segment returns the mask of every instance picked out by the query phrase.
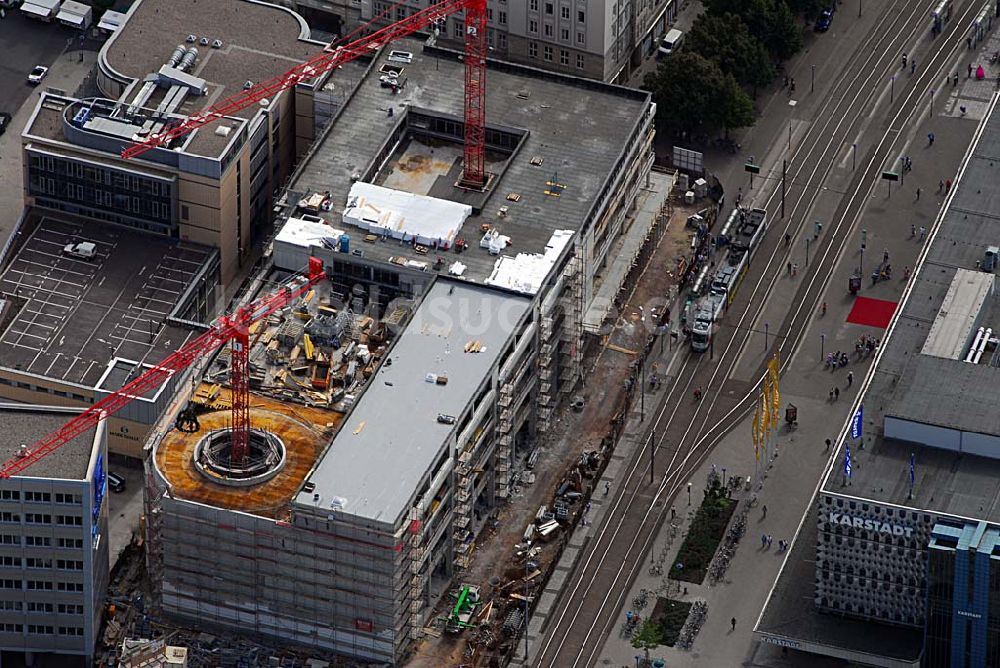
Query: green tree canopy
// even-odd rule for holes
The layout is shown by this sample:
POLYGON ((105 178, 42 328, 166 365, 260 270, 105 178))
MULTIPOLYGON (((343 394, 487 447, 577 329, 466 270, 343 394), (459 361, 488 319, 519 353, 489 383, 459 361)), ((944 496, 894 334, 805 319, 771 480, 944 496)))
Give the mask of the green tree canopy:
POLYGON ((712 16, 721 17, 727 13, 739 16, 751 34, 764 44, 771 56, 777 60, 785 60, 802 48, 802 40, 801 27, 796 20, 795 16, 785 0, 704 0, 704 5, 707 13, 712 16))
POLYGON ((703 13, 697 17, 688 35, 687 48, 718 64, 722 72, 732 74, 739 83, 756 88, 768 85, 774 79, 775 71, 771 58, 761 42, 754 37, 740 18, 734 14, 728 13, 718 16, 703 13))
POLYGON ((692 51, 679 53, 660 63, 655 71, 647 74, 644 80, 644 88, 651 92, 657 104, 657 120, 661 128, 673 133, 681 132, 711 134, 721 129, 727 130, 751 125, 754 120, 754 112, 751 100, 731 74, 723 73, 717 64, 692 51))

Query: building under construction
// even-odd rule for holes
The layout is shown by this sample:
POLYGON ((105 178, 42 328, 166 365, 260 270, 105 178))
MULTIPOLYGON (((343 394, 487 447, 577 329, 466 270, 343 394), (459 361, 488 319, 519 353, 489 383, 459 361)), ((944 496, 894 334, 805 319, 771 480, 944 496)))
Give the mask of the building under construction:
POLYGON ((258 287, 305 267, 309 257, 320 258, 330 279, 250 331, 251 455, 235 465, 227 455, 229 352, 211 359, 195 384, 177 382, 182 394, 146 446, 148 559, 158 609, 193 624, 255 634, 397 666, 433 616, 434 605, 475 552, 477 535, 495 509, 513 496, 524 460, 540 437, 552 429, 555 409, 582 377, 583 351, 590 333, 598 333, 672 186, 666 175, 651 173, 654 106, 648 94, 489 60, 484 191, 462 186, 462 54, 411 37, 354 64, 342 105, 278 202, 279 226, 266 272, 256 278, 258 287))

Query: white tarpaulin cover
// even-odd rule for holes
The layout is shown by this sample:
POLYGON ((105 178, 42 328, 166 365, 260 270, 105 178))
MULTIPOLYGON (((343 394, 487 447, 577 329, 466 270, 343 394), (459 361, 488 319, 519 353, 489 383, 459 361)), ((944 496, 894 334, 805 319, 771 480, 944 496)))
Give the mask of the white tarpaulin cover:
POLYGON ((29 14, 45 18, 51 17, 54 13, 55 9, 58 5, 58 0, 54 4, 44 0, 39 0, 39 2, 26 2, 20 6, 20 11, 29 14))
POLYGON ((56 17, 59 22, 67 25, 79 27, 84 27, 92 13, 91 7, 74 0, 66 0, 62 5, 56 17))
POLYGON ((273 261, 276 267, 293 271, 300 271, 307 265, 311 247, 337 248, 344 232, 322 222, 292 217, 288 219, 274 239, 273 248, 273 261))
POLYGON ((126 14, 109 10, 104 12, 98 25, 98 28, 109 32, 113 32, 119 28, 126 18, 126 14))
POLYGON ((575 234, 573 230, 556 230, 546 245, 544 253, 519 253, 515 256, 500 256, 495 263, 493 271, 485 281, 486 284, 510 289, 527 294, 536 294, 545 278, 575 234))
POLYGON ((431 197, 409 193, 357 181, 352 186, 343 215, 344 222, 358 227, 369 233, 440 248, 446 250, 451 246, 465 221, 472 213, 471 206, 431 197))

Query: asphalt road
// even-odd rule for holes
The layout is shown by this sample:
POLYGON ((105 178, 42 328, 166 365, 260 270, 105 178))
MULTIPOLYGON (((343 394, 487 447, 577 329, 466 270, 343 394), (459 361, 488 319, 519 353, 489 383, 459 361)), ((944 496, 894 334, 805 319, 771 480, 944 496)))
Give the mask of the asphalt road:
POLYGON ((608 631, 616 627, 620 608, 671 502, 718 442, 748 413, 763 360, 778 348, 789 359, 828 288, 834 296, 846 293, 846 286, 829 283, 838 261, 855 242, 872 183, 907 150, 933 93, 964 47, 964 29, 974 8, 970 1, 956 3, 955 17, 938 40, 929 43, 926 11, 910 2, 898 0, 872 10, 867 22, 838 13, 834 25, 848 32, 838 43, 831 40, 827 50, 797 64, 797 94, 778 93, 765 108, 768 116, 755 130, 752 142, 766 179, 763 193, 743 191, 771 213, 768 237, 755 256, 736 301, 717 329, 714 356, 682 354, 672 383, 650 421, 658 461, 656 486, 648 484, 648 448, 640 448, 627 479, 621 483, 601 526, 583 552, 581 559, 537 645, 534 666, 595 666, 608 631), (812 238, 813 221, 820 213, 827 226, 813 242, 811 263, 801 265, 796 283, 783 282, 786 262, 799 261, 806 238, 812 238), (787 217, 780 217, 779 180, 784 159, 789 161, 786 194, 787 217), (900 71, 899 56, 904 52, 915 54, 920 66, 914 73, 900 71), (811 91, 812 62, 819 63, 820 85, 811 91), (691 401, 691 389, 700 386, 706 390, 701 403, 691 401), (779 288, 788 294, 782 299, 769 299, 779 288), (787 250, 782 240, 787 232, 793 240, 787 250))
POLYGON ((79 32, 56 23, 49 24, 27 19, 17 10, 5 11, 6 17, 0 20, 0 83, 0 110, 14 114, 34 90, 34 86, 27 83, 27 75, 35 65, 50 66, 67 47, 68 41, 76 38, 79 32))

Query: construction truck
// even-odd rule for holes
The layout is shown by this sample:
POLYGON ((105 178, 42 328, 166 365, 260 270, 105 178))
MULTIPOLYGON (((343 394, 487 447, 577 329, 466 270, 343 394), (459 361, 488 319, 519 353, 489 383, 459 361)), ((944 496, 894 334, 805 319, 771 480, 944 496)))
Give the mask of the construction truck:
POLYGON ((477 609, 481 601, 480 589, 477 585, 463 584, 457 592, 452 594, 456 597, 456 601, 445 622, 445 630, 450 633, 458 633, 467 628, 475 626, 474 619, 477 609))

